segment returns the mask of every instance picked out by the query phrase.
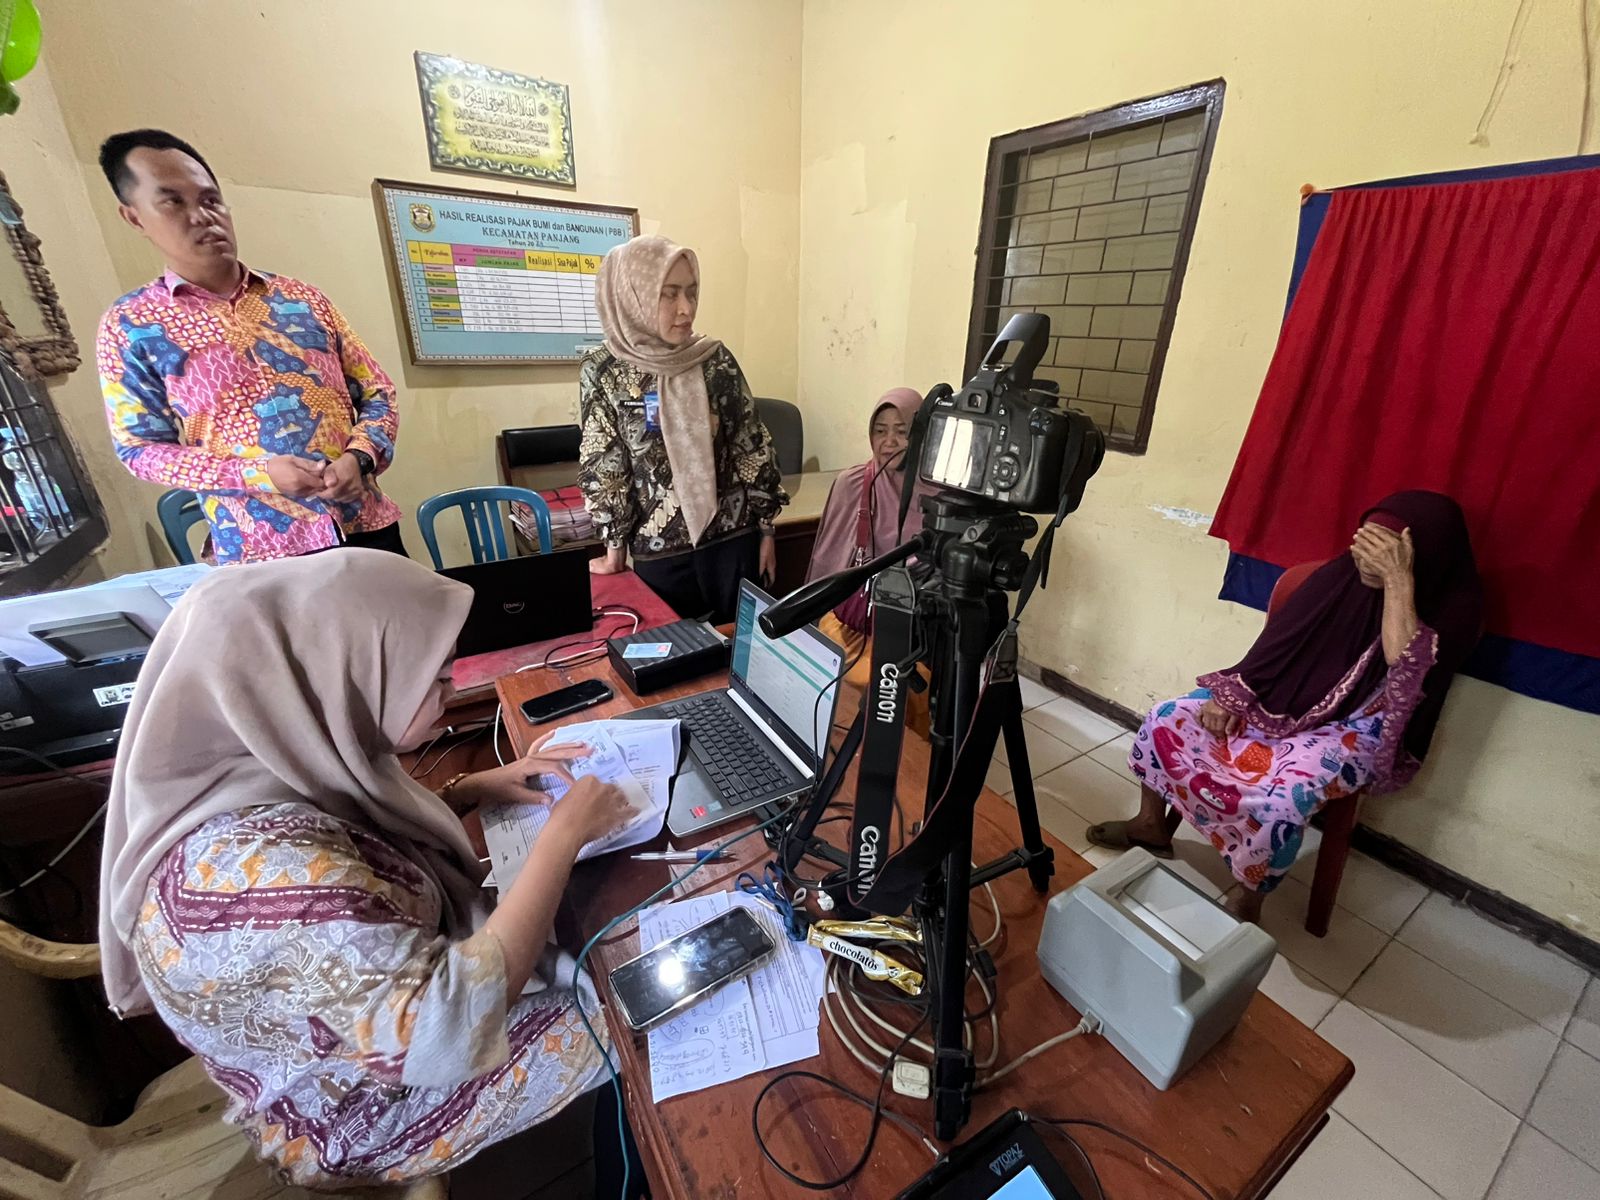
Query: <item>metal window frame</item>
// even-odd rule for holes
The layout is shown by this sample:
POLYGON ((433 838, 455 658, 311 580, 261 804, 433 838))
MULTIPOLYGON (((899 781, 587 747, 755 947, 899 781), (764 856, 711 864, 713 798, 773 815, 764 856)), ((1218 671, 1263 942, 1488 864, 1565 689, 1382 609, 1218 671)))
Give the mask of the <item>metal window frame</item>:
POLYGON ((965 375, 971 378, 985 350, 983 313, 989 287, 993 281, 990 266, 999 247, 997 236, 1006 166, 1011 157, 1147 123, 1201 112, 1206 116, 1192 183, 1186 193, 1187 203, 1147 378, 1137 429, 1131 441, 1107 432, 1107 448, 1133 454, 1146 453, 1158 393, 1223 105, 1225 82, 1219 78, 1155 96, 1150 96, 1051 123, 1020 130, 991 139, 986 170, 970 312, 965 375))

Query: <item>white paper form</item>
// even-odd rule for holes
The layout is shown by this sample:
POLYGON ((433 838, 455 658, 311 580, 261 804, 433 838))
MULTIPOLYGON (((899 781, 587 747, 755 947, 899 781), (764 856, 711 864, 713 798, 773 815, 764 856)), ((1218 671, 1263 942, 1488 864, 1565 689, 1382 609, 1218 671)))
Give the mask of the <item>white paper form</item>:
MULTIPOLYGON (((656 1102, 742 1077, 767 1066, 756 1011, 747 979, 738 979, 720 989, 705 1000, 648 1032, 652 1093, 656 1102)), ((658 906, 639 915, 640 946, 646 950, 724 912, 730 904, 726 893, 715 894, 658 906)))
POLYGON ((780 919, 766 904, 745 892, 727 893, 731 903, 756 910, 778 942, 778 952, 748 978, 768 1066, 777 1066, 816 1056, 819 1052, 818 1033, 821 1018, 820 1004, 826 988, 826 965, 822 951, 806 944, 792 941, 782 931, 780 919))
MULTIPOLYGON (((609 851, 635 845, 656 837, 665 821, 667 806, 665 801, 658 804, 628 768, 622 750, 599 723, 592 723, 583 741, 589 748, 589 755, 566 764, 574 777, 594 775, 619 787, 638 815, 617 833, 585 845, 577 857, 581 861, 609 851)), ((542 787, 552 798, 550 805, 538 804, 495 805, 482 811, 482 822, 493 875, 501 889, 511 885, 548 821, 550 809, 566 794, 566 785, 557 778, 545 777, 542 787)))
POLYGON ((656 1102, 817 1055, 821 997, 826 969, 820 951, 788 940, 775 913, 753 897, 736 892, 707 895, 657 906, 639 915, 640 948, 647 950, 738 905, 754 908, 778 944, 778 952, 761 967, 648 1033, 653 1098, 656 1102))
POLYGON ((627 766, 649 795, 653 804, 665 809, 669 801, 671 780, 677 769, 681 748, 680 722, 676 719, 663 720, 612 720, 581 723, 563 727, 549 745, 587 743, 591 731, 597 729, 610 736, 622 751, 627 766))

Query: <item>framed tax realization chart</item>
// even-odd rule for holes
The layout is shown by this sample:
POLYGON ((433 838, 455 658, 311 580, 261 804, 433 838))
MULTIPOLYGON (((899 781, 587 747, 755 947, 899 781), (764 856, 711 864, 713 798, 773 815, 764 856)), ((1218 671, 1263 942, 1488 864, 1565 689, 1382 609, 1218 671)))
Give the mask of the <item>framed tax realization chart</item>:
POLYGON ((594 303, 597 270, 605 252, 638 234, 638 210, 381 180, 374 182, 374 192, 414 364, 492 364, 576 361, 602 338, 594 303))

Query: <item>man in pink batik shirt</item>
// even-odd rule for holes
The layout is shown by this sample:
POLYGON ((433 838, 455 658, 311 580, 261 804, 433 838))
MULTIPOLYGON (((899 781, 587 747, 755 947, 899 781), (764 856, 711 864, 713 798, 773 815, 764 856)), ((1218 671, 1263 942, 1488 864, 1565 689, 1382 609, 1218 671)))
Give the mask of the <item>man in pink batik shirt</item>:
POLYGON ((399 531, 400 510, 378 487, 375 478, 391 464, 399 422, 394 385, 329 299, 310 284, 248 268, 239 261, 230 213, 212 171, 194 147, 163 131, 143 130, 115 135, 102 145, 100 161, 124 219, 162 251, 165 274, 115 302, 102 319, 95 352, 118 458, 140 479, 196 492, 208 521, 218 563, 255 562, 352 544, 406 553, 399 531))

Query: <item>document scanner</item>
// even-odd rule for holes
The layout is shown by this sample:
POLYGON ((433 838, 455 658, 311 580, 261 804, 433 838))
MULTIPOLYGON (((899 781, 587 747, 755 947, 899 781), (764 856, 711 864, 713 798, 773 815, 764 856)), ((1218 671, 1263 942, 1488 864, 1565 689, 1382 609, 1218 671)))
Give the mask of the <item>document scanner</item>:
POLYGON ((1275 940, 1257 926, 1239 921, 1145 850, 1134 848, 1049 901, 1037 952, 1043 977, 1081 1013, 1099 1019, 1104 1036, 1155 1086, 1164 1090, 1237 1024, 1274 958, 1275 940))

